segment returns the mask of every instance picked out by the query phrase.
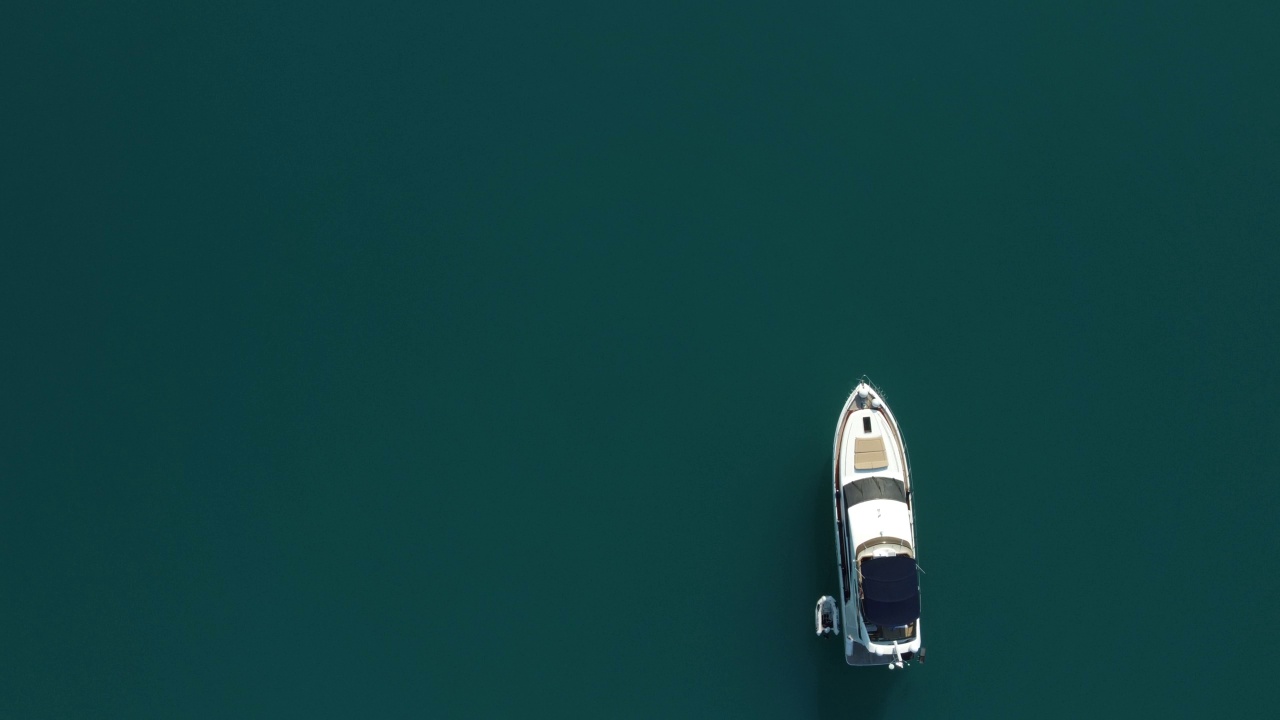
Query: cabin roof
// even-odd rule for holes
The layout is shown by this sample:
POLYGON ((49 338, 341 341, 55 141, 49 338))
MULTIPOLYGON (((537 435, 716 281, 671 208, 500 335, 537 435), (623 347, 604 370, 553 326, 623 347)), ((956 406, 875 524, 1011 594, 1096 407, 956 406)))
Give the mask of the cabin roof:
POLYGON ((885 626, 901 626, 914 622, 919 618, 920 610, 919 584, 915 559, 906 554, 886 557, 874 557, 863 560, 860 566, 863 614, 867 622, 885 626))

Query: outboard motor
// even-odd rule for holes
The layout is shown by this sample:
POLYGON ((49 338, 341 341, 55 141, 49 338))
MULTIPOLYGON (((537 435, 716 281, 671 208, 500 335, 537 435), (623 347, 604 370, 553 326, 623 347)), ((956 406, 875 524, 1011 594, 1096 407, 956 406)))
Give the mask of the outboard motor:
POLYGON ((817 636, 824 637, 838 635, 840 631, 836 602, 832 596, 824 596, 819 599, 815 608, 815 628, 817 636))

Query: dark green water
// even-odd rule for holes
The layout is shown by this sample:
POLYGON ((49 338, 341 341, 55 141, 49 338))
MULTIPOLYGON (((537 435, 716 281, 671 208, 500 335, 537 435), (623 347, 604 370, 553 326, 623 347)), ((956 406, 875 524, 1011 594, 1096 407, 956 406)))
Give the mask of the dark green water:
POLYGON ((381 5, 228 3, 192 8, 166 3, 5 10, 0 309, 0 718, 561 717, 1269 717, 1277 700, 1277 397, 1280 123, 1274 3, 966 3, 381 5), (903 673, 845 668, 838 643, 812 637, 813 600, 837 589, 829 494, 831 437, 838 408, 863 372, 885 389, 913 451, 929 664, 903 673))

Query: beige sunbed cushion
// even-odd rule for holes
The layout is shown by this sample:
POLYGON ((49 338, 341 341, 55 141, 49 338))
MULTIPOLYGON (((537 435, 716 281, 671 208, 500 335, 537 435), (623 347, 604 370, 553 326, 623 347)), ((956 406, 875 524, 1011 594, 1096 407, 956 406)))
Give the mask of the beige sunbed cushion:
POLYGON ((883 438, 878 435, 873 436, 860 436, 855 438, 854 451, 854 470, 873 470, 888 467, 887 455, 883 438))

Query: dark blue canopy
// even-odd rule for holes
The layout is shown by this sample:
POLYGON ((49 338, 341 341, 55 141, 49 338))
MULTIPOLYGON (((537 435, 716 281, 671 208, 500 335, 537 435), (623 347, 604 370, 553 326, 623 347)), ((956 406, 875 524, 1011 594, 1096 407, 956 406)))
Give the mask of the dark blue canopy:
POLYGON ((887 557, 869 558, 861 562, 861 574, 863 586, 863 605, 864 617, 868 622, 883 626, 901 626, 914 622, 919 618, 920 602, 916 563, 914 558, 904 555, 887 557))

